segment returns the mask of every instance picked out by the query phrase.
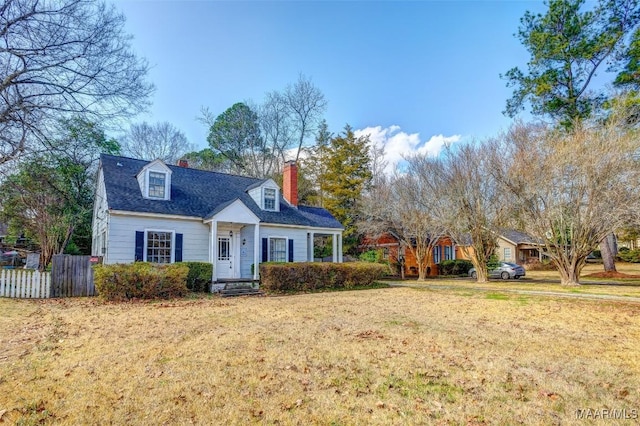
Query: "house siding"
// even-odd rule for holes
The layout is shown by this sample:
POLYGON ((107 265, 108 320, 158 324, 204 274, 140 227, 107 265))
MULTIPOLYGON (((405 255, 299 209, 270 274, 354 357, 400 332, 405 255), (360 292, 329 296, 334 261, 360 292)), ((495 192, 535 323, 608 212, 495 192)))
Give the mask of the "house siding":
POLYGON ((287 228, 266 225, 260 227, 260 238, 279 237, 283 237, 294 240, 294 250, 293 262, 303 262, 307 261, 307 229, 287 228))
MULTIPOLYGON (((102 253, 102 243, 100 239, 107 230, 108 226, 108 215, 106 193, 104 182, 104 178, 101 168, 98 174, 92 225, 92 245, 91 254, 94 256, 106 256, 107 253, 102 253)), ((108 248, 108 244, 104 243, 106 248, 108 248)), ((108 239, 108 232, 106 236, 108 239)))
POLYGON ((183 234, 183 261, 192 261, 209 262, 209 226, 202 223, 200 219, 192 221, 188 220, 148 217, 141 217, 130 215, 115 215, 110 216, 107 235, 108 241, 108 255, 105 259, 104 263, 130 263, 135 261, 135 232, 150 229, 166 230, 183 234))
POLYGON ((498 255, 499 260, 507 262, 516 262, 517 258, 517 246, 502 238, 498 238, 497 243, 496 252, 498 255), (510 253, 509 258, 505 257, 505 249, 509 249, 510 253))

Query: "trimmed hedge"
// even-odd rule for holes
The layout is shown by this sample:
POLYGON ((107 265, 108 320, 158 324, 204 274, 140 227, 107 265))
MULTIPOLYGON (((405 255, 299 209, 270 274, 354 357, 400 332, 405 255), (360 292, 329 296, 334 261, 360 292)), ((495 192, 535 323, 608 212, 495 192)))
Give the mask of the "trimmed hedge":
POLYGON ((468 260, 460 259, 453 260, 446 260, 442 261, 439 265, 439 275, 467 275, 469 271, 473 266, 472 262, 468 260))
POLYGON ((119 301, 135 299, 149 299, 183 297, 188 291, 186 284, 189 267, 181 263, 161 265, 144 262, 138 262, 130 264, 94 265, 94 281, 100 297, 112 301, 119 301))
POLYGON ((186 280, 186 285, 189 290, 193 292, 208 292, 212 277, 213 271, 213 266, 211 263, 201 262, 184 262, 181 264, 188 266, 189 270, 186 280))
POLYGON ((638 249, 631 250, 627 248, 627 250, 621 250, 627 247, 624 247, 619 250, 618 257, 622 260, 626 262, 635 263, 640 263, 640 250, 638 249))
POLYGON ((309 262, 307 263, 264 263, 260 265, 260 287, 263 291, 274 293, 297 292, 331 289, 353 288, 369 286, 375 281, 381 278, 389 271, 386 265, 362 262, 336 263, 319 263, 309 262))

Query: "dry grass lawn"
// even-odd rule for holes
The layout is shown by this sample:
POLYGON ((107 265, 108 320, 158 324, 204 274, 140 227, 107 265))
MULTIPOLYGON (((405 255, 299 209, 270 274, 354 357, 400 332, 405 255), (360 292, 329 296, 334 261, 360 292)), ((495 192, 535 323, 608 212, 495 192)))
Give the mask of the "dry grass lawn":
MULTIPOLYGON (((223 299, 217 297, 154 303, 104 304, 94 299, 32 301, 0 299, 0 423, 104 424, 383 424, 586 424, 575 415, 576 409, 624 409, 629 417, 640 410, 640 304, 605 301, 561 299, 490 292, 391 288, 385 289, 274 297, 223 299)), ((620 423, 635 424, 638 420, 628 419, 620 423)))
MULTIPOLYGON (((581 273, 581 286, 561 286, 558 271, 527 271, 526 277, 518 280, 511 280, 491 279, 488 283, 479 284, 470 278, 436 279, 429 279, 423 282, 418 282, 414 280, 406 280, 405 284, 428 287, 444 287, 457 288, 461 291, 476 288, 489 289, 497 291, 535 291, 589 295, 608 295, 618 297, 627 297, 640 298, 640 278, 603 278, 590 276, 593 274, 603 272, 603 264, 587 264, 581 273)), ((630 275, 640 275, 640 264, 617 263, 616 267, 619 272, 630 275)))

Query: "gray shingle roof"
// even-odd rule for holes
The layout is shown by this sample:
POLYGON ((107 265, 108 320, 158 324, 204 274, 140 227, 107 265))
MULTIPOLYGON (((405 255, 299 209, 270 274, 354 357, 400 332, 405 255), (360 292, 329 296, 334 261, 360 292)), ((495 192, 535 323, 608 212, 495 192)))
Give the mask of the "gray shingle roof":
POLYGON ((339 229, 344 227, 324 208, 301 206, 293 209, 281 196, 279 212, 265 211, 259 208, 247 192, 248 188, 258 186, 266 180, 168 165, 172 172, 171 181, 171 199, 167 201, 143 198, 136 176, 149 161, 102 154, 101 161, 109 209, 137 212, 188 216, 206 218, 218 211, 221 205, 228 205, 236 199, 241 201, 264 223, 280 224, 339 229))
POLYGON ((500 231, 500 235, 516 244, 535 244, 536 242, 534 238, 523 232, 511 229, 503 229, 500 231))

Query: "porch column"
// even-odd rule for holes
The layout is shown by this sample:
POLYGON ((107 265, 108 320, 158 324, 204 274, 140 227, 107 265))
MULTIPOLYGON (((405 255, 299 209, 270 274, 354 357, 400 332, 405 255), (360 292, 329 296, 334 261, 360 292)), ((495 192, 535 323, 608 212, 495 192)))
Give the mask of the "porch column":
POLYGON ((338 235, 338 262, 341 263, 343 262, 343 246, 342 233, 341 233, 339 234, 338 235))
POLYGON ((216 266, 216 262, 218 255, 217 250, 218 252, 217 235, 217 221, 214 219, 211 223, 211 243, 212 263, 213 267, 212 268, 212 283, 217 281, 216 277, 217 275, 216 266))
POLYGON ((259 231, 259 223, 254 224, 254 266, 253 279, 258 281, 259 277, 260 252, 260 247, 261 243, 259 231))
POLYGON ((308 261, 310 262, 314 262, 314 232, 310 232, 308 235, 308 247, 307 253, 308 261))
POLYGON ((333 234, 332 237, 332 262, 337 263, 338 261, 338 234, 333 234))

